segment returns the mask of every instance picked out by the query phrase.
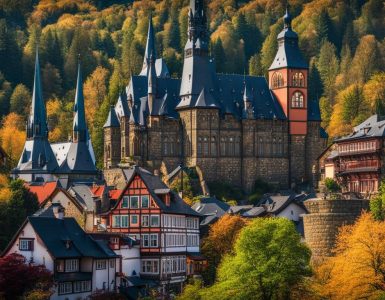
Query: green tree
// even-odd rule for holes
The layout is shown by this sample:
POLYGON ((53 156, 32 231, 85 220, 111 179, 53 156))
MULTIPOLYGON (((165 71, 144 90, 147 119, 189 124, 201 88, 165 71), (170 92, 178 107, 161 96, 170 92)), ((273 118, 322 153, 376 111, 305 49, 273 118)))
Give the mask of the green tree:
POLYGON ((219 299, 223 300, 228 299, 259 299, 263 300, 280 299, 290 299, 290 295, 295 292, 306 279, 306 277, 311 275, 311 270, 309 265, 311 253, 305 244, 301 242, 301 236, 296 232, 294 224, 290 220, 283 218, 258 218, 253 221, 241 231, 240 235, 235 245, 235 254, 226 256, 219 267, 217 282, 211 287, 196 291, 201 298, 199 299, 219 299))
POLYGON ((7 81, 4 77, 4 76, 0 71, 0 117, 1 119, 4 115, 8 114, 10 107, 10 98, 12 91, 11 83, 7 81))
POLYGON ((331 21, 328 13, 326 9, 324 8, 317 16, 315 23, 315 28, 317 36, 317 41, 318 47, 322 46, 324 42, 329 40, 329 36, 331 29, 331 21))
POLYGON ((0 227, 3 229, 0 233, 0 249, 4 249, 23 222, 26 218, 26 217, 31 215, 37 211, 39 207, 39 204, 36 195, 32 193, 24 186, 24 182, 21 180, 15 180, 10 183, 11 196, 8 202, 2 203, 0 205, 0 227))
POLYGON ((282 29, 282 21, 280 21, 270 27, 270 33, 266 38, 262 46, 261 55, 261 62, 264 75, 265 74, 266 74, 274 59, 278 48, 277 36, 282 29))
POLYGON ((332 98, 334 94, 336 78, 339 72, 339 62, 338 58, 336 54, 336 50, 335 46, 331 43, 326 40, 322 45, 319 54, 317 62, 317 68, 319 72, 323 85, 324 90, 327 95, 332 98))
POLYGON ((382 180, 379 189, 378 194, 374 198, 370 200, 370 210, 375 220, 380 221, 384 221, 385 217, 385 180, 382 180))
POLYGON ((224 71, 224 62, 226 61, 226 57, 221 38, 216 39, 218 40, 212 42, 211 47, 212 56, 213 56, 216 65, 216 69, 218 73, 223 73, 224 71))
POLYGON ((258 54, 254 54, 249 60, 249 75, 258 76, 263 76, 263 71, 261 63, 260 55, 258 54))
POLYGON ((11 112, 14 112, 26 118, 29 112, 29 110, 31 99, 31 95, 29 90, 25 85, 21 84, 20 84, 15 87, 15 88, 11 96, 10 101, 10 108, 11 112))

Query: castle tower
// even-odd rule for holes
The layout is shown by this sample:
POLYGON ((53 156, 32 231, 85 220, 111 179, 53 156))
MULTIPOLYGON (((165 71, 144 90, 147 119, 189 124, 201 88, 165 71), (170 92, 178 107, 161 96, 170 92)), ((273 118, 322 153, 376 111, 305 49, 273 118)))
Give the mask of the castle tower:
POLYGON ((151 54, 148 75, 148 102, 150 118, 155 112, 155 107, 156 103, 155 102, 157 98, 157 79, 155 67, 155 59, 153 54, 151 54))
POLYGON ((112 105, 106 122, 103 127, 104 131, 104 148, 105 146, 104 155, 104 168, 109 169, 116 167, 120 163, 121 159, 120 154, 121 145, 120 128, 120 124, 114 108, 112 105))
POLYGON ((58 166, 57 161, 48 140, 48 130, 46 112, 44 101, 42 96, 42 92, 40 76, 40 70, 38 49, 36 50, 36 54, 34 80, 32 100, 31 110, 27 122, 26 130, 27 132, 27 138, 22 155, 16 168, 12 172, 14 177, 20 177, 27 181, 35 181, 38 177, 49 180, 52 180, 51 175, 57 170, 58 166))
POLYGON ((85 178, 88 176, 95 176, 98 174, 92 152, 92 147, 86 123, 84 101, 82 76, 80 60, 79 60, 76 92, 75 97, 73 128, 73 139, 68 151, 68 153, 65 161, 60 168, 60 172, 64 174, 82 174, 85 178))
POLYGON ((304 59, 298 45, 298 36, 292 29, 292 18, 287 8, 284 18, 284 28, 278 36, 278 50, 273 62, 269 69, 269 84, 270 88, 280 104, 286 116, 289 123, 290 172, 291 182, 300 182, 306 180, 305 176, 306 172, 306 157, 302 154, 306 153, 306 136, 308 132, 308 64, 304 59))

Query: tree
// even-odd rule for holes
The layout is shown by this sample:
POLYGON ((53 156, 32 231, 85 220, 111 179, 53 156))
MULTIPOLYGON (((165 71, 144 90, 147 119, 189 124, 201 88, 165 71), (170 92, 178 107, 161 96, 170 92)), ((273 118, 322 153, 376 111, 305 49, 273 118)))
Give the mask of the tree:
POLYGON ((382 181, 379 188, 378 193, 374 198, 370 200, 370 210, 372 214, 374 219, 378 221, 384 221, 385 217, 385 180, 382 180, 382 181))
POLYGON ((26 86, 22 84, 18 84, 15 88, 11 96, 10 101, 10 108, 11 112, 13 112, 23 117, 23 119, 26 119, 29 113, 31 99, 31 95, 29 90, 26 86))
POLYGON ((202 244, 202 252, 204 256, 208 259, 208 268, 203 275, 206 283, 213 283, 215 278, 216 269, 224 256, 227 254, 233 254, 234 249, 234 245, 240 231, 247 223, 245 219, 237 215, 225 215, 211 226, 207 237, 203 239, 202 244))
POLYGON ((329 35, 331 27, 331 21, 327 11, 324 7, 322 10, 317 16, 315 23, 315 28, 317 36, 317 43, 320 48, 322 46, 324 42, 329 40, 329 35))
POLYGON ((258 54, 254 54, 249 60, 249 75, 258 76, 264 76, 263 71, 261 63, 260 55, 258 54))
POLYGON ((9 242, 22 224, 26 217, 31 215, 37 211, 39 207, 39 204, 36 195, 32 193, 24 186, 24 182, 21 180, 13 180, 9 185, 11 196, 8 202, 2 203, 0 205, 0 227, 3 229, 0 233, 0 249, 4 249, 4 248, 9 242))
POLYGON ((337 182, 331 178, 326 178, 324 181, 325 186, 328 192, 332 193, 336 193, 340 191, 341 189, 337 182))
POLYGON ((368 104, 366 100, 364 99, 362 86, 357 84, 353 84, 342 91, 337 95, 335 104, 331 118, 329 129, 329 134, 333 137, 349 133, 352 127, 357 125, 364 121, 368 117, 370 116, 370 109, 368 104))
POLYGON ((278 48, 277 37, 282 28, 282 21, 280 21, 270 27, 270 34, 268 35, 263 43, 261 53, 261 62, 263 70, 263 73, 266 74, 274 59, 278 48))
POLYGON ((53 65, 50 63, 46 63, 41 73, 42 82, 43 88, 44 86, 43 93, 43 98, 45 99, 49 99, 56 96, 60 96, 62 92, 62 80, 60 75, 60 71, 53 65))
POLYGON ((328 98, 333 98, 336 78, 339 72, 339 62, 338 58, 336 54, 336 50, 335 46, 331 43, 327 41, 325 41, 322 46, 320 50, 319 55, 317 62, 317 67, 321 79, 323 84, 323 89, 325 93, 330 97, 328 98))
POLYGON ((7 81, 4 77, 4 76, 0 71, 0 118, 7 114, 8 114, 10 107, 10 98, 12 91, 11 83, 7 81))
POLYGON ((311 253, 305 244, 301 242, 301 236, 296 232, 294 224, 290 220, 283 218, 259 218, 254 220, 242 230, 235 244, 234 254, 226 255, 218 270, 218 279, 213 286, 195 291, 201 297, 196 299, 260 299, 264 300, 277 299, 290 299, 290 295, 294 293, 296 289, 304 283, 307 277, 311 275, 311 270, 309 264, 311 253))
POLYGON ((0 296, 7 300, 16 299, 39 292, 40 296, 46 296, 39 299, 47 299, 52 294, 51 289, 53 285, 53 274, 43 265, 38 265, 28 264, 25 257, 17 253, 13 253, 0 259, 0 296))
POLYGON ((381 72, 373 75, 367 83, 363 86, 363 92, 365 99, 369 103, 372 113, 377 113, 381 115, 385 114, 385 72, 381 72))
POLYGON ((25 122, 22 116, 12 113, 11 113, 3 119, 2 126, 0 129, 0 140, 2 148, 4 149, 9 156, 11 161, 11 166, 13 166, 19 159, 23 149, 26 137, 25 128, 25 122))
POLYGON ((362 37, 356 50, 351 66, 350 70, 349 75, 355 82, 364 83, 370 79, 370 77, 382 67, 380 51, 379 50, 379 45, 377 41, 373 35, 367 35, 362 37))
POLYGON ((327 259, 320 267, 316 269, 315 283, 315 289, 320 295, 329 299, 379 299, 385 296, 385 281, 384 277, 385 271, 385 221, 376 221, 372 215, 364 212, 354 225, 345 226, 341 228, 337 240, 334 257, 327 259))

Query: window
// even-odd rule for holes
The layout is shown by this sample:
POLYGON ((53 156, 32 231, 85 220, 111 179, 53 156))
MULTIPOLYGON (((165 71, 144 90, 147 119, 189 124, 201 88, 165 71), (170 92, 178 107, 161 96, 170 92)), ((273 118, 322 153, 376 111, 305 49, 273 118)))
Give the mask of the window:
POLYGON ((142 247, 148 247, 150 246, 149 239, 149 235, 147 234, 143 234, 142 237, 142 247))
POLYGON ((210 150, 211 156, 216 156, 217 154, 216 141, 216 137, 211 137, 211 141, 210 150))
POLYGON ((131 196, 130 199, 130 207, 133 208, 139 208, 139 197, 137 196, 131 196))
POLYGON ((121 208, 129 208, 129 198, 128 196, 124 196, 122 200, 121 208))
POLYGON ((130 224, 133 225, 138 225, 138 215, 131 215, 130 218, 130 224))
POLYGON ((121 215, 123 216, 119 216, 121 217, 120 224, 122 228, 127 228, 129 227, 128 222, 128 216, 126 215, 121 215))
POLYGON ((119 215, 114 215, 112 221, 112 227, 117 228, 121 227, 120 226, 120 221, 121 219, 119 215))
POLYGON ((272 87, 274 88, 278 88, 284 86, 284 83, 282 74, 279 72, 275 73, 274 73, 272 77, 272 87))
POLYGON ((186 271, 186 257, 184 256, 171 256, 173 257, 168 257, 162 258, 162 272, 165 274, 178 273, 182 273, 186 271))
POLYGON ((304 81, 304 77, 303 73, 299 72, 298 72, 294 74, 292 78, 292 85, 296 87, 303 87, 305 86, 304 81))
POLYGON ((73 287, 74 293, 86 292, 91 291, 91 281, 76 281, 75 283, 74 281, 73 287))
POLYGON ((151 215, 151 227, 159 227, 159 215, 151 215))
POLYGON ((65 271, 68 272, 75 272, 79 271, 79 260, 77 259, 69 259, 65 261, 65 271))
POLYGON ((96 270, 102 270, 107 268, 107 265, 106 260, 96 260, 96 270))
POLYGON ((227 138, 225 137, 221 137, 220 142, 220 152, 221 156, 226 156, 226 146, 227 138))
POLYGON ((145 227, 149 227, 149 216, 147 215, 142 215, 142 226, 145 227))
POLYGON ((111 265, 108 267, 112 268, 115 268, 115 260, 113 259, 111 259, 109 263, 111 265))
POLYGON ((208 155, 209 157, 209 139, 207 137, 203 137, 203 156, 207 157, 208 155))
POLYGON ((202 138, 200 137, 198 137, 197 149, 197 153, 198 155, 202 155, 202 138))
POLYGON ((195 234, 197 235, 187 235, 187 246, 190 247, 195 247, 199 246, 199 235, 195 234))
POLYGON ((165 243, 166 247, 182 247, 186 246, 186 235, 184 234, 166 234, 165 237, 165 243))
POLYGON ((150 247, 158 247, 158 234, 151 234, 150 237, 150 247))
POLYGON ((141 273, 154 274, 158 274, 159 272, 159 261, 157 260, 147 260, 147 259, 141 261, 141 273))
POLYGON ((147 195, 143 196, 141 196, 141 207, 144 208, 148 208, 149 206, 149 196, 147 195))
POLYGON ((292 97, 292 105, 290 105, 294 108, 303 108, 304 106, 304 97, 302 93, 298 91, 294 93, 292 97))
POLYGON ((19 250, 22 251, 33 251, 33 246, 34 240, 32 239, 24 239, 20 238, 19 241, 19 250))
POLYGON ((65 272, 65 264, 64 260, 57 260, 56 263, 56 271, 59 272, 65 272))
POLYGON ((72 283, 70 282, 62 282, 64 283, 59 283, 59 289, 58 294, 60 295, 64 294, 68 294, 72 293, 72 283))

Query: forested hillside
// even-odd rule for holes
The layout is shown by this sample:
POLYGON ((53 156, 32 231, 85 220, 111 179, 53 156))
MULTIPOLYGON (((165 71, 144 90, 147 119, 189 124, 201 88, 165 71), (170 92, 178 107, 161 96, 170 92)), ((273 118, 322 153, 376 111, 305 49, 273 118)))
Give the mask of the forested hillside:
MULTIPOLYGON (((148 15, 152 13, 156 33, 158 53, 164 57, 173 76, 181 76, 183 57, 182 50, 186 41, 188 0, 137 1, 69 0, 0 0, 0 116, 2 123, 0 138, 2 146, 16 162, 23 147, 25 122, 29 109, 36 44, 39 48, 44 97, 46 101, 51 141, 67 140, 71 132, 73 104, 78 54, 80 54, 83 65, 87 120, 95 150, 100 166, 103 148, 102 129, 109 106, 117 101, 119 93, 127 84, 131 75, 141 70, 143 51, 147 35, 148 15)), ((294 17, 293 26, 300 36, 300 47, 311 65, 310 96, 319 99, 325 127, 331 138, 346 133, 355 125, 374 112, 385 113, 385 2, 381 0, 312 0, 291 0, 290 10, 294 17)), ((211 52, 219 72, 264 75, 274 57, 277 48, 276 37, 283 25, 282 18, 286 1, 268 0, 216 0, 208 1, 211 39, 211 52)))

